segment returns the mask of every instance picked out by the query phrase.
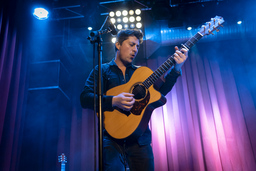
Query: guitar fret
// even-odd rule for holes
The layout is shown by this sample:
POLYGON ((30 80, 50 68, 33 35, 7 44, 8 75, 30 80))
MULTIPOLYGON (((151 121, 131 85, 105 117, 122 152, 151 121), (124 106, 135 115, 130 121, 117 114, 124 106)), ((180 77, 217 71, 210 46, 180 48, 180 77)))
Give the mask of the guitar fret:
POLYGON ((164 74, 165 71, 163 67, 162 66, 160 67, 161 75, 164 74))
POLYGON ((165 64, 164 62, 162 65, 165 70, 165 73, 168 69, 168 68, 165 64))
POLYGON ((154 81, 156 81, 156 79, 153 75, 153 74, 149 77, 154 81))
POLYGON ((165 66, 166 64, 169 69, 171 66, 168 62, 169 61, 165 61, 165 66))
POLYGON ((158 73, 160 71, 156 70, 155 72, 159 78, 161 75, 162 74, 158 73))
POLYGON ((148 79, 146 79, 142 84, 147 88, 151 87, 150 86, 148 79))
POLYGON ((155 82, 158 78, 158 76, 153 73, 152 76, 154 79, 155 82))
POLYGON ((172 59, 168 59, 167 61, 171 66, 175 64, 170 60, 172 59))

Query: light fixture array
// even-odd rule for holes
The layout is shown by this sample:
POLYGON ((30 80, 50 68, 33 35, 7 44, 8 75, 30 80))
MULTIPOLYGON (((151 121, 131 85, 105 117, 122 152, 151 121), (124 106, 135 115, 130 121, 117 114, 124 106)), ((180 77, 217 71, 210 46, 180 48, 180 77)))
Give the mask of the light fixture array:
POLYGON ((139 9, 135 9, 137 10, 126 10, 120 11, 122 10, 117 10, 116 12, 112 11, 109 13, 110 21, 115 25, 118 30, 127 29, 132 29, 136 28, 140 29, 142 28, 142 24, 141 19, 142 21, 140 14, 141 16, 141 10, 139 9))

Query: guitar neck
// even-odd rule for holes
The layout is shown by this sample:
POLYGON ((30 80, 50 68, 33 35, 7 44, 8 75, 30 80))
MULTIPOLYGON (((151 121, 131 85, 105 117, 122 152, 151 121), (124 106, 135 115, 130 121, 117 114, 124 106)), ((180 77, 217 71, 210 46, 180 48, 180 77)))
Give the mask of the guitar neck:
POLYGON ((61 171, 65 171, 65 163, 63 163, 65 162, 61 163, 61 171))
MULTIPOLYGON (((156 80, 157 80, 167 71, 175 65, 174 55, 172 55, 160 66, 156 69, 156 71, 151 74, 142 84, 148 89, 150 86, 154 84, 156 80)), ((203 36, 199 31, 197 34, 196 34, 191 38, 184 44, 181 45, 182 47, 188 50, 198 42, 203 36)))

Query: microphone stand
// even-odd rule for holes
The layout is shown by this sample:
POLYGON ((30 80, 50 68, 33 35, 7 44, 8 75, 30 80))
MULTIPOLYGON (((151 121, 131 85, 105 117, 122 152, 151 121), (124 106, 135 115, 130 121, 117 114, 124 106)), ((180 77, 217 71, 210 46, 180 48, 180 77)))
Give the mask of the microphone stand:
MULTIPOLYGON (((98 98, 98 118, 99 124, 98 131, 99 145, 99 170, 102 171, 103 171, 103 121, 102 102, 102 96, 103 98, 102 89, 102 40, 101 35, 109 33, 113 31, 109 26, 107 29, 103 30, 102 29, 108 19, 108 15, 99 31, 92 31, 87 39, 93 44, 93 50, 95 50, 95 43, 97 43, 98 61, 98 85, 98 94, 97 92, 98 98)), ((94 108, 95 114, 96 116, 96 108, 94 104, 94 108)), ((95 59, 95 55, 93 58, 95 59)), ((95 101, 94 99, 94 103, 95 105, 95 101)), ((95 169, 96 171, 96 166, 95 169)))

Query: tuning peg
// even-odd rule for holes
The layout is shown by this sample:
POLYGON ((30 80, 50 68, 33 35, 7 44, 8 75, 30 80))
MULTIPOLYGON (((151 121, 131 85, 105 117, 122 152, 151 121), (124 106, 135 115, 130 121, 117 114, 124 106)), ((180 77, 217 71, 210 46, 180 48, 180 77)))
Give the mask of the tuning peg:
POLYGON ((216 32, 219 32, 221 30, 217 29, 216 28, 216 32))
POLYGON ((218 22, 218 25, 222 27, 224 26, 219 23, 221 22, 218 22))
POLYGON ((211 18, 211 21, 215 22, 214 23, 215 25, 216 19, 215 18, 211 18))
POLYGON ((208 32, 213 35, 214 35, 210 29, 209 28, 208 32))

